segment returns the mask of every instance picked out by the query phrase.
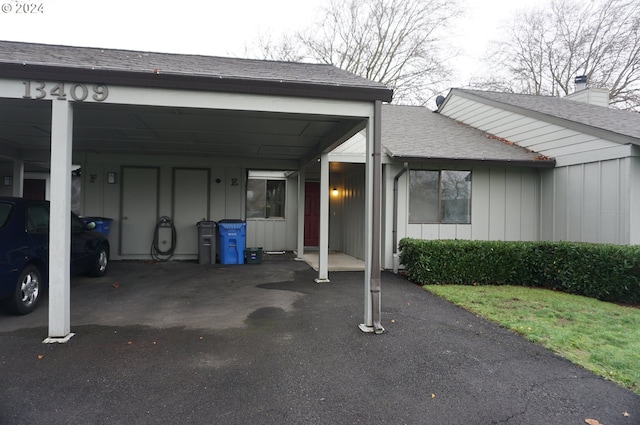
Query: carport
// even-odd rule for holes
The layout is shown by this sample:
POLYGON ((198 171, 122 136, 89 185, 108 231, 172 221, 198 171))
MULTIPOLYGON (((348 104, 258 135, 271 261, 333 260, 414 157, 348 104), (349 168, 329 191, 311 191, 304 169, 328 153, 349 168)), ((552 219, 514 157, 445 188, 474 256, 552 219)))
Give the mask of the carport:
MULTIPOLYGON (((90 183, 100 183, 101 195, 84 195, 83 208, 103 212, 111 199, 122 200, 120 180, 125 169, 122 165, 112 170, 104 165, 111 157, 146 170, 149 158, 162 157, 183 164, 193 161, 201 170, 208 161, 233 163, 236 170, 261 169, 288 170, 298 175, 298 216, 304 209, 304 184, 306 171, 319 169, 321 202, 318 282, 327 281, 329 172, 328 153, 364 128, 367 141, 365 231, 365 290, 363 331, 380 333, 380 209, 381 150, 380 137, 381 103, 391 101, 392 91, 382 85, 356 76, 329 65, 263 61, 6 42, 0 43, 0 161, 10 164, 13 196, 22 196, 25 171, 44 170, 50 172, 51 227, 50 240, 49 342, 65 341, 71 336, 69 275, 70 247, 71 168, 74 163, 90 164, 90 183)), ((226 193, 225 210, 234 196, 242 206, 243 174, 236 172, 217 177, 208 172, 207 181, 221 186, 207 186, 207 197, 216 190, 226 193)), ((298 254, 303 253, 303 222, 298 218, 298 254)), ((207 216, 218 206, 209 198, 206 204, 207 216)), ((155 177, 160 185, 164 177, 161 172, 155 177)), ((117 217, 123 226, 128 217, 117 217)))

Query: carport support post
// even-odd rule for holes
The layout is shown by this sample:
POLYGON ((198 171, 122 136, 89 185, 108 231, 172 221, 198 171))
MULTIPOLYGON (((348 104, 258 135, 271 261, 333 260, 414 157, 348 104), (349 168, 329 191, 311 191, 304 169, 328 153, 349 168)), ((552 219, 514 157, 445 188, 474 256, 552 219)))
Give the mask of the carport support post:
POLYGON ((51 184, 49 262, 49 337, 44 340, 45 343, 60 342, 67 342, 73 335, 70 331, 70 265, 71 243, 71 222, 70 217, 71 191, 72 144, 73 112, 71 103, 61 100, 52 100, 51 158, 51 184))
POLYGON ((319 238, 319 253, 318 278, 315 279, 316 283, 322 283, 329 282, 328 274, 329 218, 329 159, 327 153, 321 154, 320 169, 320 215, 319 238))
POLYGON ((13 186, 12 189, 12 193, 14 197, 23 197, 24 179, 24 161, 20 160, 13 160, 13 173, 12 182, 13 186))
POLYGON ((304 257, 304 232, 305 210, 305 189, 306 179, 304 170, 300 170, 298 173, 298 203, 297 240, 297 253, 296 260, 302 261, 304 257))
POLYGON ((379 335, 385 331, 381 324, 381 273, 380 266, 381 244, 381 210, 382 206, 381 195, 382 169, 381 150, 381 101, 375 101, 373 120, 368 121, 366 135, 366 165, 365 244, 365 253, 366 257, 365 268, 365 300, 364 304, 365 310, 364 323, 358 326, 364 332, 374 332, 379 335))

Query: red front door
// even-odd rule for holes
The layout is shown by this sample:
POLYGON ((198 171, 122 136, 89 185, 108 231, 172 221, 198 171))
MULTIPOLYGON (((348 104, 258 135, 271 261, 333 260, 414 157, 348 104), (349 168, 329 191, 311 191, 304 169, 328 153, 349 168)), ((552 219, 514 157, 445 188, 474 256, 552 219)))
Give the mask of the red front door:
POLYGON ((319 232, 320 210, 320 184, 317 182, 305 182, 305 209, 304 232, 304 246, 319 246, 319 232))

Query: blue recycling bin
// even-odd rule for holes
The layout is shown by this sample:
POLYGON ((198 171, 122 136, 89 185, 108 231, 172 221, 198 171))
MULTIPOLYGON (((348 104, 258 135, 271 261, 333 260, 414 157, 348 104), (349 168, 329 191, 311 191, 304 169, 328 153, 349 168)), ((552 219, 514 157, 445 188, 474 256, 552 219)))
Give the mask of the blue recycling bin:
POLYGON ((90 222, 94 222, 96 226, 94 230, 102 234, 106 237, 108 237, 110 232, 111 222, 112 224, 113 219, 101 217, 82 217, 81 219, 85 225, 90 222))
POLYGON ((246 233, 246 222, 239 220, 223 220, 218 222, 219 244, 219 256, 220 264, 244 264, 245 243, 246 233))

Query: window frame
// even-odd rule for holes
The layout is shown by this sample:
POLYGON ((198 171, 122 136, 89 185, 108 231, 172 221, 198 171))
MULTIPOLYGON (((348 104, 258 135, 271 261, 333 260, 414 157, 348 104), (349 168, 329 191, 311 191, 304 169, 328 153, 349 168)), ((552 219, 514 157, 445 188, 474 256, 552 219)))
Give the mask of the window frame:
MULTIPOLYGON (((286 220, 287 184, 287 178, 249 177, 247 180, 247 189, 245 195, 246 204, 245 207, 245 216, 247 220, 286 220), (262 215, 263 216, 249 215, 249 210, 250 204, 249 195, 250 183, 252 181, 259 181, 263 183, 261 186, 262 192, 259 196, 265 203, 261 205, 262 215), (270 202, 269 193, 269 185, 275 182, 279 185, 282 185, 282 200, 276 203, 270 202), (273 215, 269 212, 275 204, 280 205, 281 215, 273 215)), ((258 211, 258 209, 254 209, 253 211, 258 211)))
MULTIPOLYGON (((472 209, 473 187, 472 183, 473 179, 473 170, 469 169, 465 170, 451 169, 410 169, 408 174, 408 201, 407 206, 408 224, 457 224, 470 225, 472 222, 472 209), (412 186, 412 179, 415 172, 437 173, 436 191, 437 197, 435 212, 437 216, 436 220, 430 219, 424 219, 419 217, 413 222, 411 213, 415 206, 412 208, 413 191, 412 186), (445 221, 447 214, 445 210, 448 201, 443 194, 443 173, 467 173, 463 180, 468 180, 468 198, 466 198, 465 209, 468 213, 464 215, 469 219, 464 221, 449 220, 445 221)), ((425 197, 420 199, 423 205, 428 202, 425 197)))

